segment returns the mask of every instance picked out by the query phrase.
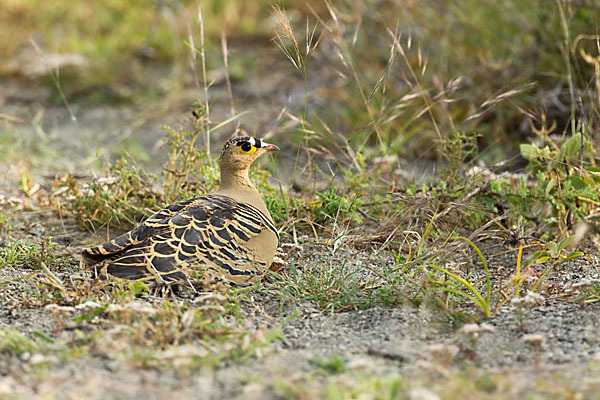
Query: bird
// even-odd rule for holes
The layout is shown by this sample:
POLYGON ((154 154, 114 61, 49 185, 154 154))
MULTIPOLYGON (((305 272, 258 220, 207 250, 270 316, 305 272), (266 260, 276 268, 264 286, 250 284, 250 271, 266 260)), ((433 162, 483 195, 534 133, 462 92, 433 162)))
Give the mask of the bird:
POLYGON ((158 211, 132 230, 104 244, 82 249, 82 268, 92 270, 96 278, 105 279, 110 277, 141 281, 148 284, 167 284, 185 281, 191 284, 192 279, 226 282, 232 285, 250 284, 261 279, 273 261, 279 242, 278 232, 264 201, 248 175, 249 166, 263 154, 280 150, 277 146, 254 137, 238 136, 226 141, 219 157, 220 183, 218 190, 214 193, 177 202, 158 211))

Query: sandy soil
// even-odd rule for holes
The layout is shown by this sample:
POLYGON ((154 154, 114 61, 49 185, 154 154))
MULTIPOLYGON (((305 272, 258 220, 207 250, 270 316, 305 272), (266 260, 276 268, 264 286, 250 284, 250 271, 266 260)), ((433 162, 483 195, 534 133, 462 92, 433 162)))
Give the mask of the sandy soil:
MULTIPOLYGON (((154 399, 192 397, 257 399, 307 398, 326 398, 332 387, 352 387, 367 379, 401 379, 408 397, 413 399, 468 398, 468 388, 454 388, 491 377, 493 384, 487 395, 491 398, 595 398, 600 391, 600 302, 584 306, 573 297, 566 301, 551 295, 532 308, 521 309, 508 304, 496 316, 470 331, 464 326, 460 328, 446 314, 425 305, 417 307, 408 304, 394 307, 375 307, 364 310, 336 313, 319 310, 314 303, 283 300, 258 291, 242 307, 244 317, 251 321, 254 329, 268 330, 281 328, 281 338, 264 347, 254 356, 244 361, 226 361, 218 365, 186 369, 186 348, 181 348, 181 366, 167 369, 140 368, 135 362, 90 354, 65 358, 51 352, 43 354, 26 352, 17 357, 5 355, 0 358, 0 397, 18 398, 154 399), (331 360, 337 357, 342 360, 343 370, 328 373, 317 366, 320 360, 331 360)), ((3 285, 0 312, 0 330, 12 329, 34 339, 37 331, 56 339, 90 327, 86 321, 66 327, 43 307, 21 307, 11 302, 11 291, 20 289, 18 285, 3 285)), ((592 255, 563 265, 550 279, 554 286, 563 290, 584 279, 597 279, 599 266, 596 256, 592 255)), ((24 212, 13 221, 20 221, 12 236, 33 241, 50 232, 60 221, 50 212, 24 212)), ((82 242, 90 240, 88 234, 67 223, 62 229, 72 234, 59 236, 62 251, 75 253, 82 242)), ((514 267, 514 255, 508 254, 493 259, 489 267, 498 277, 514 267)), ((289 260, 300 264, 314 262, 314 246, 289 260)), ((1 268, 0 276, 5 279, 14 279, 30 271, 1 268)), ((368 254, 356 253, 356 259, 368 260, 368 254)), ((2 190, 10 196, 10 185, 5 184, 2 190)))
MULTIPOLYGON (((186 369, 142 369, 134 363, 90 355, 62 358, 58 356, 26 353, 19 357, 0 353, 0 398, 113 399, 223 398, 266 399, 299 398, 337 398, 332 388, 359 388, 362 382, 402 380, 402 388, 397 397, 415 399, 470 398, 470 384, 492 377, 489 391, 476 391, 488 398, 574 398, 600 399, 600 303, 584 305, 574 297, 563 299, 548 296, 533 308, 524 310, 508 304, 478 332, 464 332, 444 314, 425 305, 418 307, 409 304, 387 308, 378 306, 366 310, 332 313, 320 310, 313 303, 286 301, 256 292, 252 303, 242 304, 242 310, 255 326, 268 330, 281 325, 282 337, 261 349, 260 354, 240 362, 226 361, 217 367, 208 366, 183 373, 186 369), (327 372, 318 366, 318 360, 330 360, 336 356, 342 360, 343 368, 337 372, 327 372)), ((27 120, 38 112, 42 112, 41 126, 50 139, 47 144, 68 157, 51 161, 58 170, 74 169, 88 175, 95 148, 132 136, 148 151, 160 158, 157 146, 161 125, 177 123, 198 92, 191 90, 161 104, 141 110, 128 107, 76 108, 77 122, 71 122, 63 107, 47 107, 35 102, 38 88, 27 91, 3 81, 3 112, 27 120)), ((252 112, 241 119, 248 133, 275 130, 280 109, 302 97, 294 85, 284 84, 291 76, 277 73, 270 77, 268 84, 257 78, 238 88, 236 94, 252 112), (278 86, 279 96, 267 96, 278 86)), ((50 211, 6 204, 3 208, 17 226, 8 236, 20 239, 35 240, 51 235, 66 254, 76 254, 79 246, 100 240, 80 230, 74 222, 60 218, 50 211)), ((43 308, 17 308, 6 295, 19 287, 4 284, 0 298, 0 330, 11 328, 33 339, 36 331, 52 337, 59 331, 58 321, 43 308)), ((563 265, 550 279, 563 291, 584 280, 600 278, 597 252, 591 244, 587 257, 563 265)), ((7 199, 18 193, 19 165, 3 165, 0 195, 7 199)), ((492 259, 490 267, 496 276, 504 276, 515 268, 514 254, 492 259)), ((215 115, 226 115, 228 108, 224 88, 217 85, 213 89, 215 115)), ((0 268, 1 279, 13 279, 28 271, 0 268)), ((346 391, 355 398, 373 398, 368 392, 346 391)), ((26 135, 34 132, 30 124, 16 124, 26 135)), ((36 175, 40 180, 56 171, 36 175)), ((220 143, 222 138, 215 134, 214 144, 220 143)), ((295 256, 300 264, 305 254, 295 256)))

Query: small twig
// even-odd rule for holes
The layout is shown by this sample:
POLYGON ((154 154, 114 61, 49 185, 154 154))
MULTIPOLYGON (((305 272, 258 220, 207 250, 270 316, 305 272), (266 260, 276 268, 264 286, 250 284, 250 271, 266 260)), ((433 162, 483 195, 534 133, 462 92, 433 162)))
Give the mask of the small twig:
POLYGON ((197 292, 195 288, 187 275, 188 274, 185 274, 186 280, 190 287, 194 293, 195 294, 197 294, 197 292))
POLYGON ((397 361, 403 362, 406 361, 406 357, 400 354, 396 354, 383 351, 374 348, 370 348, 366 351, 368 355, 382 358, 397 361))
POLYGON ((60 289, 66 300, 70 300, 70 296, 61 280, 48 268, 44 262, 41 262, 41 267, 48 276, 49 276, 51 281, 60 289))
POLYGON ((582 175, 583 165, 584 146, 585 120, 584 115, 583 104, 581 96, 578 96, 577 101, 578 106, 580 113, 580 124, 579 128, 580 134, 580 141, 579 162, 579 166, 578 175, 580 176, 582 175))
POLYGON ((470 199, 482 190, 481 187, 477 187, 472 191, 456 202, 453 202, 450 207, 447 208, 447 209, 440 213, 436 216, 435 217, 436 220, 448 214, 451 210, 455 208, 455 206, 466 201, 470 199))
POLYGON ((371 216, 360 208, 357 208, 357 211, 366 218, 372 221, 377 223, 381 221, 380 220, 371 216))
POLYGON ((147 262, 154 271, 162 283, 166 283, 165 281, 160 274, 153 264, 149 259, 145 253, 144 256, 147 262))

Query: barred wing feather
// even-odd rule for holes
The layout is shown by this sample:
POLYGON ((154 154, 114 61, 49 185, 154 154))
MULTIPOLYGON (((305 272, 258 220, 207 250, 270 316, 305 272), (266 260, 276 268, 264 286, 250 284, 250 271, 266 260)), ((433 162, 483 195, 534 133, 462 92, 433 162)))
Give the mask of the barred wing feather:
POLYGON ((252 280, 268 266, 255 259, 256 255, 246 246, 249 240, 268 229, 278 235, 271 221, 254 207, 221 195, 209 195, 176 203, 159 211, 133 230, 103 245, 84 249, 82 253, 84 264, 94 269, 98 274, 147 281, 167 282, 192 277, 199 271, 215 277, 223 277, 240 283, 252 280))

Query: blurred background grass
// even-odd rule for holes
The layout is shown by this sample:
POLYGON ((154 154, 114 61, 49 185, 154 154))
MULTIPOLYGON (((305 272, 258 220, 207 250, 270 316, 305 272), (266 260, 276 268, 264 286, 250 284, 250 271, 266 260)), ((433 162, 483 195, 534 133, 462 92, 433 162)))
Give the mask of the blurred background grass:
MULTIPOLYGON (((518 154, 518 145, 531 135, 531 121, 538 126, 545 120, 557 123, 556 133, 570 132, 570 121, 576 121, 575 110, 584 115, 593 131, 599 110, 593 61, 583 59, 582 50, 591 57, 598 57, 597 38, 600 5, 594 0, 555 1, 543 0, 486 0, 354 1, 290 0, 277 3, 289 17, 299 42, 304 42, 305 32, 316 24, 317 48, 306 61, 307 98, 287 111, 301 118, 304 128, 295 133, 317 149, 332 145, 333 152, 345 154, 348 139, 356 152, 372 155, 397 154, 442 159, 447 148, 442 141, 458 132, 475 134, 483 157, 497 161, 518 154), (574 105, 581 98, 579 110, 574 105)), ((274 65, 285 59, 282 53, 261 53, 260 49, 276 47, 271 40, 277 27, 271 2, 231 0, 183 1, 110 0, 95 2, 24 0, 0 0, 2 33, 0 37, 0 79, 45 87, 43 102, 61 104, 61 91, 69 104, 136 104, 163 101, 169 95, 193 86, 199 70, 191 67, 190 38, 198 49, 203 28, 209 77, 223 68, 220 38, 224 31, 230 47, 229 73, 234 81, 243 83, 261 73, 267 81, 274 65), (198 22, 199 5, 201 5, 203 26, 198 22)), ((290 63, 288 74, 296 75, 290 63)))

